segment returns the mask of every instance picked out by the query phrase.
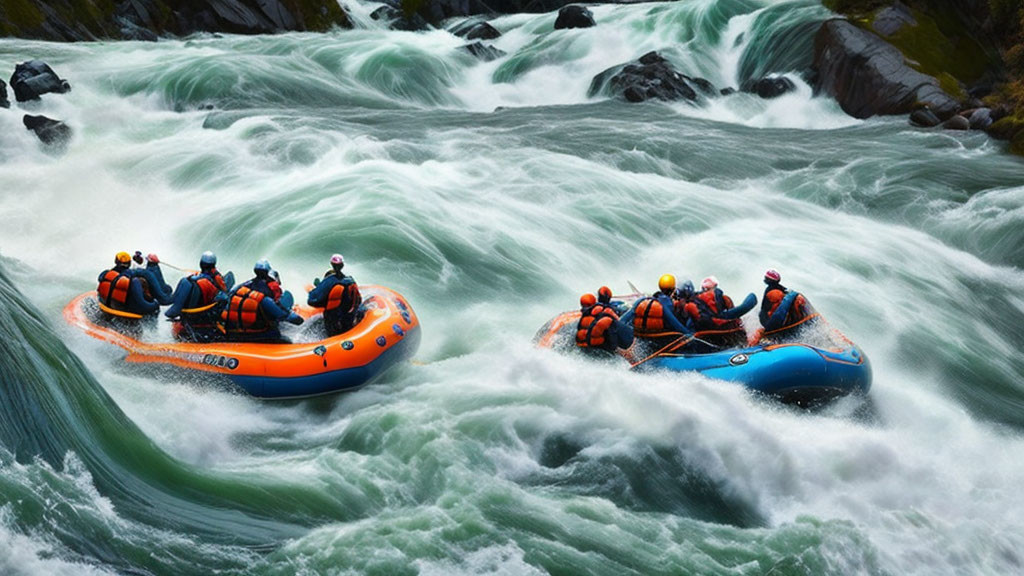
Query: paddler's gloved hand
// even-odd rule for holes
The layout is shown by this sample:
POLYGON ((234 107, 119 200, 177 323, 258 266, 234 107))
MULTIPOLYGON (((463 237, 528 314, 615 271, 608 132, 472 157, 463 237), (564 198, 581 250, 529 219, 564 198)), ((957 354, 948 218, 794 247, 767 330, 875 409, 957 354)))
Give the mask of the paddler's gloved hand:
POLYGON ((304 319, 296 313, 292 312, 286 319, 286 321, 292 324, 297 325, 301 325, 304 323, 304 319))
POLYGON ((160 262, 159 258, 158 257, 155 253, 149 253, 146 259, 148 264, 159 264, 160 262))

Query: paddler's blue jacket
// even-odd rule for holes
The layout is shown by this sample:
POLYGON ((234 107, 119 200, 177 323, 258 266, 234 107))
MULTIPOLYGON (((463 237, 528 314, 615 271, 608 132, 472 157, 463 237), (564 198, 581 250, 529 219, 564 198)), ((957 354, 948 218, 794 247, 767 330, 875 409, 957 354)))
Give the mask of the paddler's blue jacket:
POLYGON ((150 293, 159 305, 168 305, 172 303, 172 294, 171 287, 165 283, 159 264, 150 262, 145 268, 135 268, 131 269, 132 276, 138 278, 144 279, 148 284, 150 293))
MULTIPOLYGON (((202 271, 196 274, 182 278, 179 282, 173 293, 171 306, 164 313, 167 318, 177 318, 183 310, 193 309, 201 306, 202 292, 195 282, 201 278, 207 279, 215 286, 219 285, 214 275, 206 271, 202 271)), ((214 299, 221 302, 226 301, 228 295, 221 290, 214 299)), ((216 272, 215 268, 211 269, 216 272)))

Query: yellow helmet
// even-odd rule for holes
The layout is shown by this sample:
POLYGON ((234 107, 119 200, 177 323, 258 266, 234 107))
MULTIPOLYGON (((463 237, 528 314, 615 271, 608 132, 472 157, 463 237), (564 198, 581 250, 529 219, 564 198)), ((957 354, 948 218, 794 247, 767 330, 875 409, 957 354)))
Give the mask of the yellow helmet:
POLYGON ((131 261, 131 256, 127 252, 121 251, 123 252, 118 252, 115 256, 115 265, 129 265, 131 261))
POLYGON ((666 274, 661 276, 658 283, 659 289, 664 292, 670 292, 676 288, 676 278, 670 274, 666 274))

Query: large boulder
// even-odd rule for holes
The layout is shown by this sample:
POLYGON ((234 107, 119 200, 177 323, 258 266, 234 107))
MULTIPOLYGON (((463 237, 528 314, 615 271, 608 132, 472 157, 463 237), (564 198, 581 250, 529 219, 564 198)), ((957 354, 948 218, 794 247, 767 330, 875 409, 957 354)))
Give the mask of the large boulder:
POLYGON ((569 5, 560 9, 554 25, 554 29, 588 28, 596 25, 592 12, 588 8, 578 5, 569 5))
POLYGON ((10 103, 8 99, 6 83, 2 80, 0 80, 0 108, 10 108, 10 103))
POLYGON ((743 92, 756 94, 762 98, 767 99, 772 99, 796 90, 796 84, 790 79, 783 76, 767 77, 756 80, 749 80, 743 83, 739 89, 743 92))
POLYGON ((491 40, 500 37, 501 33, 489 23, 483 20, 474 18, 465 20, 451 27, 449 30, 454 35, 470 40, 491 40))
POLYGON ((69 83, 61 78, 46 64, 40 60, 32 60, 17 65, 10 81, 11 87, 14 92, 17 101, 22 102, 39 99, 40 96, 49 93, 65 93, 71 90, 69 83))
POLYGON ((975 109, 968 117, 971 129, 980 130, 984 130, 990 127, 995 121, 991 109, 984 107, 975 109))
POLYGON ((40 141, 48 146, 61 147, 66 146, 71 137, 72 129, 62 122, 43 116, 25 115, 23 118, 23 123, 27 129, 33 131, 40 141))
POLYGON ((690 77, 680 73, 664 58, 656 52, 651 52, 644 55, 635 62, 610 68, 599 74, 593 79, 589 92, 590 97, 605 90, 615 97, 621 97, 631 102, 639 102, 650 99, 656 99, 668 101, 681 99, 692 101, 697 100, 701 93, 712 96, 716 89, 707 80, 690 77))
POLYGON ((955 115, 943 122, 942 126, 944 129, 962 131, 966 131, 970 129, 971 125, 969 120, 963 116, 959 115, 955 115))
POLYGON ((906 114, 925 104, 941 119, 945 120, 953 116, 960 109, 957 100, 944 92, 935 78, 919 72, 908 66, 901 52, 875 34, 860 28, 844 20, 829 20, 822 25, 815 38, 814 49, 814 68, 816 72, 816 90, 835 98, 846 113, 857 118, 867 118, 877 115, 906 114))

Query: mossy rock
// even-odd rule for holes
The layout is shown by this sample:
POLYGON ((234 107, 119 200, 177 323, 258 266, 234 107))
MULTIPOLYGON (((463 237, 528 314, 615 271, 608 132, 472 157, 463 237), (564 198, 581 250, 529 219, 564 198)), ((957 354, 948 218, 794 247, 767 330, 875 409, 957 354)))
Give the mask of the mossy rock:
POLYGON ((1015 114, 1001 119, 988 128, 987 132, 994 137, 999 139, 1012 141, 1020 137, 1024 132, 1024 115, 1020 114, 1015 114))
POLYGON ((45 16, 34 3, 29 0, 0 0, 0 33, 6 36, 24 37, 26 33, 40 27, 45 21, 45 16))
POLYGON ((984 49, 957 18, 949 14, 938 14, 934 17, 917 10, 911 10, 918 25, 905 25, 885 39, 903 52, 911 66, 923 73, 936 77, 944 91, 958 98, 965 98, 961 84, 970 84, 980 79, 990 70, 998 67, 999 62, 996 55, 984 49))

